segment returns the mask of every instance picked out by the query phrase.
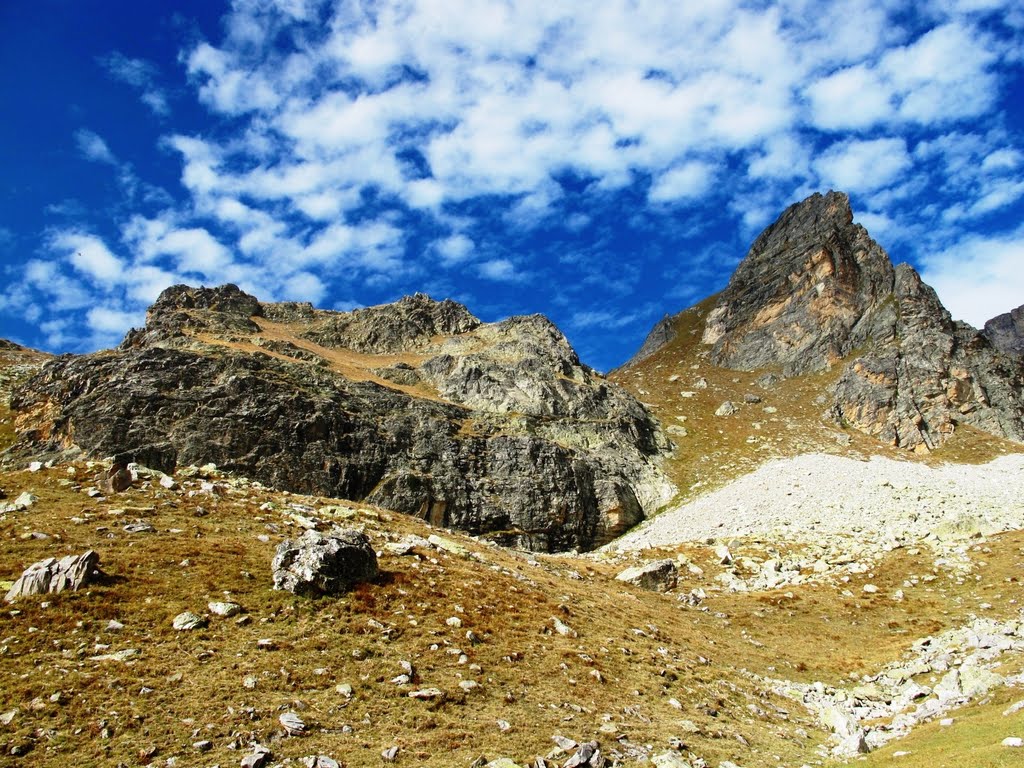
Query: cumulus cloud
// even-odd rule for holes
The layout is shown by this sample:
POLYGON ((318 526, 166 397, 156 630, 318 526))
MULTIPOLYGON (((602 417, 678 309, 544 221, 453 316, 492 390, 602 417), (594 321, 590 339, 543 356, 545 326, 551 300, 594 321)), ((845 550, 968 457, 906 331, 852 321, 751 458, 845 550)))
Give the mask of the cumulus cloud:
POLYGON ((823 186, 855 192, 873 191, 889 185, 899 180, 901 174, 910 168, 912 164, 904 138, 882 138, 871 140, 850 140, 831 144, 814 162, 814 167, 823 182, 823 186))
POLYGON ((1024 231, 1019 230, 1005 235, 989 236, 970 235, 948 249, 923 257, 922 278, 935 288, 941 300, 954 317, 979 327, 994 316, 1018 306, 1024 301, 1024 271, 1020 267, 1024 262, 1024 231))
MULTIPOLYGON (((542 296, 553 292, 543 281, 569 263, 586 289, 607 298, 618 291, 608 273, 628 257, 655 283, 673 259, 686 260, 709 243, 724 254, 713 267, 681 270, 700 284, 661 290, 687 296, 720 284, 753 235, 790 203, 828 186, 852 192, 872 232, 898 241, 910 260, 922 260, 926 244, 1004 236, 989 229, 1020 213, 1024 148, 1005 120, 1007 85, 1021 60, 1014 14, 988 0, 941 0, 922 6, 903 0, 791 0, 767 5, 728 0, 694 3, 606 0, 583 12, 543 0, 491 4, 467 0, 324 4, 308 0, 233 2, 213 39, 184 42, 178 61, 209 122, 200 128, 169 125, 160 147, 180 171, 179 200, 147 187, 96 132, 84 127, 73 136, 80 157, 116 169, 125 199, 110 221, 90 228, 88 206, 62 204, 62 227, 22 280, 38 307, 94 306, 131 315, 170 281, 238 282, 266 298, 372 302, 427 281, 458 291, 457 277, 484 281, 488 295, 518 294, 527 283, 542 296), (504 251, 490 249, 500 237, 512 244, 504 251)), ((113 52, 98 60, 110 77, 136 91, 151 112, 172 121, 166 64, 113 52)), ((578 329, 615 326, 602 310, 580 311, 569 321, 578 329)), ((98 313, 82 332, 97 333, 124 316, 98 313)), ((76 324, 53 324, 52 338, 67 338, 76 324)), ((975 261, 996 256, 982 247, 975 261)))

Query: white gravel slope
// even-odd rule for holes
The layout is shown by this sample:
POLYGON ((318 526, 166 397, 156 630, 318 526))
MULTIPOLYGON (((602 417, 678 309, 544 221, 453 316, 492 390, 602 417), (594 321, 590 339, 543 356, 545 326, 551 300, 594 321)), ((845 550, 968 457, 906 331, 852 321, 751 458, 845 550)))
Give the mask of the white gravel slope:
POLYGON ((807 454, 795 458, 775 460, 724 487, 678 507, 669 509, 608 545, 607 549, 625 551, 717 538, 774 535, 796 540, 831 534, 855 534, 878 541, 925 535, 955 527, 978 527, 986 533, 1024 528, 1024 455, 1004 456, 985 465, 945 465, 934 467, 876 457, 865 461, 823 454, 807 454))

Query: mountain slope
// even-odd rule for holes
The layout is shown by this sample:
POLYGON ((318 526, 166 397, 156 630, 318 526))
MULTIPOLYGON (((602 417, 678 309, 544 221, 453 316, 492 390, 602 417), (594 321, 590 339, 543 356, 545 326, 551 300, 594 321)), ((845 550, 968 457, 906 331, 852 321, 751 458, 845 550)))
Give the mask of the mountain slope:
MULTIPOLYGON (((831 373, 816 397, 830 421, 845 428, 850 427, 895 447, 927 452, 942 446, 959 428, 970 427, 1011 441, 1024 441, 1024 366, 1019 358, 1000 354, 978 330, 952 320, 933 292, 908 265, 893 266, 885 252, 853 218, 847 195, 830 191, 791 206, 757 238, 724 291, 700 309, 700 348, 694 353, 714 366, 735 371, 772 371, 786 378, 831 373)), ((659 355, 662 365, 672 361, 664 351, 674 336, 662 321, 640 355, 620 372, 619 380, 627 380, 629 371, 659 355)))
POLYGON ((171 472, 176 465, 213 463, 281 489, 361 500, 422 517, 432 523, 495 536, 498 540, 538 549, 587 549, 613 538, 665 502, 673 492, 656 463, 665 443, 658 427, 638 401, 581 364, 563 335, 548 320, 535 315, 484 325, 460 305, 417 295, 394 304, 343 313, 321 311, 304 304, 265 305, 233 286, 202 290, 178 286, 166 290, 148 312, 146 328, 130 332, 119 349, 52 361, 11 400, 20 436, 16 455, 111 456, 171 472))

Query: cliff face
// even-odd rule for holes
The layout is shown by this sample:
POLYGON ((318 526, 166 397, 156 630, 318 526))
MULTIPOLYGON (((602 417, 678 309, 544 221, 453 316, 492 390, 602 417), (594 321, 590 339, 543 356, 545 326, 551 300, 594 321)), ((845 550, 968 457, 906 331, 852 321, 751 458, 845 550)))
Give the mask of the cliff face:
POLYGON ((711 361, 722 367, 742 370, 771 369, 790 377, 840 367, 840 375, 827 393, 827 417, 896 446, 925 451, 942 444, 961 423, 1016 441, 1024 440, 1024 370, 1019 359, 1001 354, 985 336, 966 324, 953 322, 933 291, 909 265, 893 266, 887 254, 853 218, 847 195, 830 191, 791 206, 757 238, 707 317, 702 338, 711 361))
POLYGON ((1007 313, 998 316, 986 322, 982 332, 995 348, 1006 354, 1024 356, 1024 304, 1007 313))
POLYGON ((673 490, 655 464, 666 444, 657 425, 637 401, 581 364, 563 335, 547 320, 534 316, 485 325, 454 301, 438 302, 419 294, 393 304, 342 313, 317 310, 306 304, 262 304, 233 286, 200 290, 178 285, 164 292, 147 314, 146 328, 130 332, 119 349, 52 361, 12 398, 20 439, 15 451, 37 454, 82 451, 91 456, 115 455, 170 472, 177 465, 211 463, 282 489, 366 501, 469 532, 491 534, 500 541, 545 550, 588 549, 608 541, 668 499, 673 490))

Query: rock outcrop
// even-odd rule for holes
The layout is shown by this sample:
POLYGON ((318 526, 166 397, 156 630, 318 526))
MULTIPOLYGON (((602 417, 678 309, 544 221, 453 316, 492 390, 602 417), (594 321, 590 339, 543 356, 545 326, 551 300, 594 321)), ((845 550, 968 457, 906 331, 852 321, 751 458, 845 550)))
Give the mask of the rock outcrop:
POLYGON ((5 597, 5 602, 12 602, 20 598, 33 595, 57 593, 67 590, 77 590, 99 576, 99 555, 91 549, 80 555, 70 555, 59 559, 49 558, 33 563, 21 575, 13 585, 5 597))
POLYGON ((15 455, 68 455, 77 452, 171 472, 176 465, 211 463, 281 489, 366 501, 475 534, 488 533, 501 542, 542 550, 589 549, 610 540, 665 502, 674 490, 656 466, 668 443, 642 404, 580 362, 565 337, 546 319, 533 315, 485 325, 461 305, 416 294, 393 304, 342 313, 316 310, 307 304, 262 304, 233 286, 194 289, 179 285, 165 291, 147 313, 146 328, 130 331, 118 349, 77 357, 65 356, 49 363, 11 399, 20 438, 15 455))
POLYGON ((1024 356, 1024 305, 995 317, 985 323, 982 333, 996 349, 1006 354, 1024 356))
POLYGON ((887 254, 853 218, 848 197, 841 193, 816 194, 789 208, 757 238, 708 316, 702 337, 713 362, 723 367, 746 370, 770 368, 791 376, 842 366, 841 374, 829 393, 829 417, 896 446, 924 451, 942 444, 961 423, 1011 440, 1024 440, 1024 367, 1019 359, 1001 354, 982 333, 963 323, 953 321, 936 296, 909 265, 893 266, 887 254))

